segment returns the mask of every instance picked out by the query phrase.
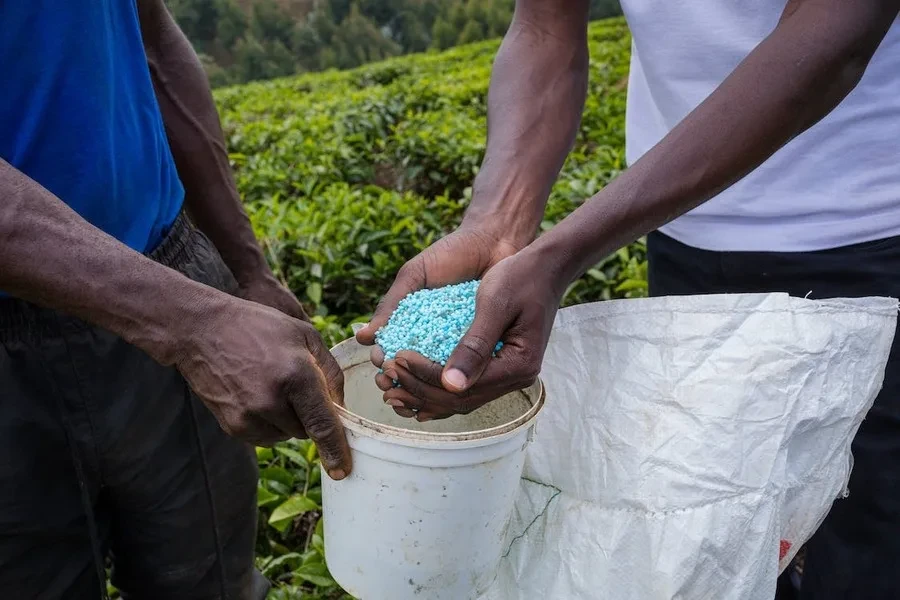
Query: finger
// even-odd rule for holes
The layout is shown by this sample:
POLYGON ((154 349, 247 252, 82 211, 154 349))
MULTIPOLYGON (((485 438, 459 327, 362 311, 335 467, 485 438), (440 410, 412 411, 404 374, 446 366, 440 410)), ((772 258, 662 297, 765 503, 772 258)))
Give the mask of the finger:
POLYGON ((316 444, 322 464, 332 479, 341 480, 350 473, 352 466, 350 450, 343 427, 337 414, 334 403, 329 399, 328 384, 325 375, 315 364, 302 365, 293 381, 294 387, 289 396, 295 411, 303 424, 310 439, 316 444))
POLYGON ((384 394, 384 398, 386 403, 392 407, 395 413, 402 417, 409 418, 415 418, 418 412, 418 407, 424 405, 424 401, 409 394, 398 388, 384 394))
POLYGON ((374 345, 370 351, 370 361, 377 367, 381 368, 383 365, 385 357, 384 353, 380 346, 374 345))
POLYGON ((418 353, 406 350, 398 352, 395 361, 397 365, 407 370, 415 377, 423 382, 435 387, 443 388, 442 380, 443 366, 436 362, 432 361, 418 353))
POLYGON ((375 382, 377 387, 383 392, 388 390, 394 387, 393 377, 383 373, 375 375, 375 382))
MULTIPOLYGON (((230 422, 222 424, 223 430, 230 435, 248 443, 263 447, 270 447, 278 443, 289 439, 294 436, 280 427, 268 422, 260 416, 255 414, 245 416, 243 422, 234 427, 230 422)), ((296 422, 296 417, 292 415, 292 419, 296 422)))
POLYGON ((337 361, 325 345, 321 335, 313 328, 307 339, 307 346, 321 371, 325 377, 329 394, 331 401, 341 406, 344 406, 344 381, 343 372, 337 361))
POLYGON ((260 423, 259 427, 272 428, 276 430, 278 434, 286 439, 294 438, 299 439, 306 439, 308 436, 302 423, 290 405, 286 403, 280 403, 278 407, 272 411, 267 411, 266 420, 259 419, 260 423))
POLYGON ((416 396, 401 388, 393 388, 384 393, 383 397, 388 404, 396 408, 404 408, 416 411, 424 409, 427 403, 426 399, 416 396))
POLYGON ((426 409, 425 403, 429 404, 429 411, 433 405, 440 407, 440 412, 454 413, 465 412, 468 407, 469 393, 464 393, 459 395, 449 392, 442 387, 431 385, 414 376, 411 372, 404 369, 398 365, 395 369, 400 387, 386 391, 385 397, 403 400, 406 407, 419 410, 426 409), (408 398, 413 398, 412 402, 408 398))
POLYGON ((479 390, 491 390, 492 394, 502 395, 529 387, 535 382, 540 372, 540 358, 532 358, 534 351, 523 352, 511 343, 503 346, 503 354, 498 353, 498 357, 491 360, 481 375, 478 381, 479 390))
POLYGON ((508 309, 502 299, 479 290, 476 300, 475 316, 472 324, 451 355, 442 374, 442 383, 447 390, 458 393, 470 389, 484 371, 491 359, 497 343, 515 317, 508 309))
POLYGON ((411 293, 420 289, 424 286, 424 263, 420 255, 405 264, 399 271, 391 287, 379 303, 369 323, 357 332, 356 338, 359 343, 365 345, 374 344, 376 331, 387 324, 390 317, 399 304, 401 300, 411 293))
POLYGON ((451 407, 444 404, 440 404, 433 402, 425 401, 410 394, 401 388, 389 391, 385 394, 388 404, 396 405, 394 411, 402 416, 413 417, 420 422, 425 422, 430 420, 447 418, 458 413, 451 407), (398 403, 403 406, 396 406, 398 403))
POLYGON ((260 428, 255 431, 252 435, 243 440, 255 446, 270 448, 281 442, 286 441, 292 437, 283 433, 279 428, 269 425, 268 427, 260 428))

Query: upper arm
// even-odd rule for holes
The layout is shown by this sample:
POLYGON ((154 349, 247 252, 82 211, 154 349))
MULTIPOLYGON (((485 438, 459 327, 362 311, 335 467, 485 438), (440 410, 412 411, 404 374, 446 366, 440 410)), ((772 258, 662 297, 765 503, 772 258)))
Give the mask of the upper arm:
POLYGON ((140 24, 145 51, 151 58, 159 53, 168 34, 180 31, 163 0, 136 0, 140 24))
POLYGON ((806 28, 828 32, 826 37, 833 46, 844 49, 855 58, 862 58, 867 62, 875 51, 900 13, 900 0, 788 0, 780 19, 779 26, 794 20, 802 20, 806 28))
POLYGON ((556 38, 562 41, 580 42, 586 38, 590 7, 589 0, 516 0, 514 13, 511 28, 524 27, 534 29, 548 36, 556 38))

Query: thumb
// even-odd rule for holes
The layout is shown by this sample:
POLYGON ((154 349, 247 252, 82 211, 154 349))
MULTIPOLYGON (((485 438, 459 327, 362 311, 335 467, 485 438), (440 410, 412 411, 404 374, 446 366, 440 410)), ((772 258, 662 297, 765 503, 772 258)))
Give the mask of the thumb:
POLYGON ((332 479, 339 480, 349 475, 352 469, 352 456, 343 426, 335 408, 335 404, 328 397, 333 393, 328 389, 329 385, 321 370, 315 369, 315 380, 307 390, 306 402, 302 403, 302 407, 295 408, 310 439, 316 444, 323 467, 332 479))
POLYGON ((479 290, 476 305, 475 317, 471 326, 452 353, 442 374, 442 385, 449 391, 456 393, 466 391, 477 381, 491 360, 495 347, 512 320, 511 315, 505 311, 496 309, 497 304, 489 299, 479 290))
POLYGON ((379 303, 369 323, 356 333, 356 340, 363 345, 371 345, 375 343, 375 335, 380 328, 386 325, 391 316, 399 304, 407 295, 424 288, 424 266, 420 256, 406 263, 399 271, 391 287, 379 303))
POLYGON ((307 385, 314 398, 300 416, 307 434, 316 443, 322 463, 331 478, 337 480, 342 479, 347 476, 352 468, 352 460, 350 450, 343 427, 334 405, 344 405, 344 379, 342 369, 321 338, 317 334, 307 339, 307 346, 316 364, 312 378, 307 385))

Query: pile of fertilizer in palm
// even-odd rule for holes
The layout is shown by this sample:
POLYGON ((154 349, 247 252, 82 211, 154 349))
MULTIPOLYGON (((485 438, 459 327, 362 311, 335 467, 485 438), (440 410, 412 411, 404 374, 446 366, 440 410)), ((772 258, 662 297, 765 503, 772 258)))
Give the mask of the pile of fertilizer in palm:
MULTIPOLYGON (((421 290, 407 295, 399 304, 387 323, 376 332, 376 342, 384 353, 386 361, 394 359, 397 353, 404 350, 416 352, 437 363, 444 365, 474 320, 476 295, 480 282, 476 280, 438 288, 421 290)), ((498 342, 495 352, 503 346, 502 342, 498 342)))

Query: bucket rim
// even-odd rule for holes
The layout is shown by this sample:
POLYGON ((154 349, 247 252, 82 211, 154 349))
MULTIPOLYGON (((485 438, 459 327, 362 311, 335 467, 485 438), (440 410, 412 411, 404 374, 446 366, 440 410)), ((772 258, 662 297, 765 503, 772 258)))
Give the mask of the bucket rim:
MULTIPOLYGON (((512 421, 489 428, 458 433, 442 432, 424 432, 382 424, 357 414, 342 405, 335 403, 334 406, 343 425, 355 433, 362 436, 385 439, 396 443, 409 442, 425 442, 438 443, 488 440, 516 432, 531 425, 541 411, 545 403, 546 390, 542 380, 539 376, 533 385, 514 392, 524 394, 531 405, 529 409, 512 421), (533 401, 527 391, 535 388, 537 399, 533 401)), ((361 359, 341 366, 342 372, 366 363, 369 359, 361 359)), ((351 343, 359 343, 353 338, 349 338, 332 347, 332 351, 351 343)))

